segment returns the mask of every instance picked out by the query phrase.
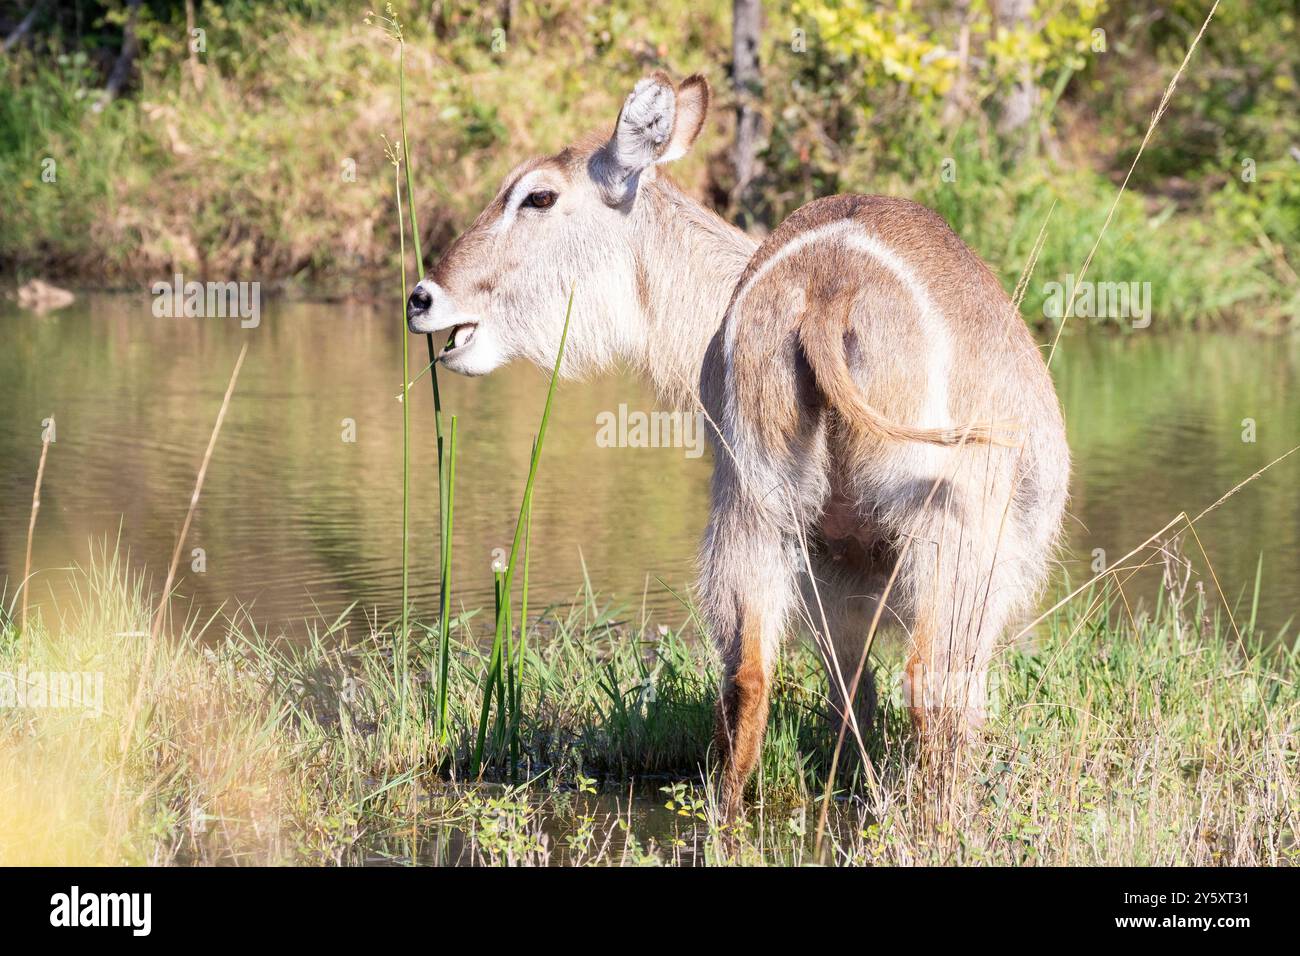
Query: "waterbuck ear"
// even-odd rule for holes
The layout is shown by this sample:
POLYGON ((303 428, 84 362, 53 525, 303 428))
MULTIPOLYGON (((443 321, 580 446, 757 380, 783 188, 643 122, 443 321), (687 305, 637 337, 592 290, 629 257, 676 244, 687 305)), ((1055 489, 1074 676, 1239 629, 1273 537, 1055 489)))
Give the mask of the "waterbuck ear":
POLYGON ((701 131, 708 108, 709 88, 702 75, 692 75, 675 90, 669 77, 663 72, 656 73, 639 81, 624 102, 610 140, 598 153, 597 174, 610 204, 621 204, 635 194, 640 175, 648 166, 676 159, 685 154, 701 131))
POLYGON ((710 104, 710 88, 703 74, 693 74, 682 82, 677 89, 675 98, 676 114, 673 130, 667 149, 657 162, 663 163, 675 160, 687 154, 703 127, 710 104))

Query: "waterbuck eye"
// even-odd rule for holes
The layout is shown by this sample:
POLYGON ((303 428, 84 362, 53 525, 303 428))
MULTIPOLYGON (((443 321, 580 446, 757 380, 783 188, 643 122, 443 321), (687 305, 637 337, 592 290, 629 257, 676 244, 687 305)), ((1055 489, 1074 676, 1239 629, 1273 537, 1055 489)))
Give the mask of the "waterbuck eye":
POLYGON ((550 190, 536 190, 527 195, 524 201, 521 205, 525 207, 544 209, 551 207, 555 203, 557 196, 557 192, 550 190))

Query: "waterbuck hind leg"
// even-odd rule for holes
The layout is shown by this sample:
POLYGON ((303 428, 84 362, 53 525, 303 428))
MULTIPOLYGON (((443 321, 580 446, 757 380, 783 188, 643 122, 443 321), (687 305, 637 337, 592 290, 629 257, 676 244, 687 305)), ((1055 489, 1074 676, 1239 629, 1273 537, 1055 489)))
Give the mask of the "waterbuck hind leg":
POLYGON ((987 677, 996 646, 1014 609, 1023 603, 1034 584, 1024 574, 1023 545, 1015 522, 1002 520, 1003 509, 994 495, 946 497, 914 513, 905 531, 915 542, 900 559, 899 584, 908 597, 911 614, 911 652, 904 673, 904 696, 923 744, 945 751, 973 735, 985 722, 988 692, 987 677))
POLYGON ((738 495, 724 493, 715 503, 703 549, 701 584, 702 607, 721 660, 722 678, 716 715, 715 750, 719 764, 722 808, 727 820, 740 816, 744 789, 759 760, 767 722, 771 676, 797 588, 791 546, 785 535, 790 522, 745 506, 738 495))
POLYGON ((712 634, 719 651, 723 672, 716 715, 715 748, 719 760, 722 807, 727 820, 740 816, 744 789, 760 758, 767 723, 771 677, 785 627, 795 583, 781 540, 761 543, 754 537, 744 546, 713 563, 707 579, 705 599, 712 634))
MULTIPOLYGON (((716 712, 715 747, 719 757, 721 806, 725 820, 734 820, 741 815, 745 787, 759 761, 769 710, 770 665, 764 658, 760 645, 742 636, 732 659, 724 663, 725 669, 716 712)), ((752 627, 762 627, 761 622, 754 620, 752 627)), ((742 624, 742 630, 750 625, 742 624)))
MULTIPOLYGON (((828 688, 827 707, 832 738, 838 740, 842 732, 841 766, 859 754, 869 735, 877 711, 877 695, 873 672, 866 654, 872 621, 883 587, 883 578, 863 561, 836 560, 823 554, 812 560, 813 575, 802 575, 801 580, 806 621, 825 670, 828 688)), ((888 620, 882 615, 880 629, 888 625, 888 620)))

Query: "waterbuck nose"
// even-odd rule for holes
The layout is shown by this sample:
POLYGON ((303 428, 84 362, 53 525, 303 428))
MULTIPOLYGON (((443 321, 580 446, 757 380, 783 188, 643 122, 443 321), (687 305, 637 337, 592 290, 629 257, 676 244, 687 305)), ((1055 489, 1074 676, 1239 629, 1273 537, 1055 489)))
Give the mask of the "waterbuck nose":
POLYGON ((428 311, 433 301, 431 293, 420 284, 418 284, 408 299, 407 316, 410 318, 428 311))

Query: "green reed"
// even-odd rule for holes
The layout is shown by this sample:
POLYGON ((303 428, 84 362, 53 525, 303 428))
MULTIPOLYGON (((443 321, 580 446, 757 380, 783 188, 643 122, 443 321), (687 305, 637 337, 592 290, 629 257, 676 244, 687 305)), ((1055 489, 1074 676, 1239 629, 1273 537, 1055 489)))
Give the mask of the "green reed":
MULTIPOLYGON (((440 554, 441 558, 438 642, 438 672, 434 683, 433 717, 435 732, 443 745, 449 740, 448 715, 448 680, 450 661, 451 561, 456 435, 456 416, 451 416, 449 434, 445 434, 437 369, 438 351, 431 333, 425 336, 434 404, 439 498, 440 554)), ((417 275, 423 277, 425 271, 410 155, 405 105, 405 47, 402 27, 389 4, 380 20, 388 33, 398 43, 399 55, 398 69, 401 158, 404 165, 408 215, 417 275)), ((409 481, 409 452, 406 432, 409 409, 404 407, 404 443, 403 476, 404 499, 403 590, 402 630, 405 635, 408 629, 406 536, 409 481)), ((402 290, 404 307, 407 297, 404 237, 402 243, 402 290)), ((398 648, 402 668, 406 666, 407 641, 403 639, 398 648)), ((409 374, 409 364, 404 364, 403 402, 414 380, 407 382, 405 376, 409 374)), ((404 362, 409 363, 407 352, 407 332, 403 329, 404 362)), ((399 233, 404 234, 400 220, 400 199, 399 195, 399 233)))
MULTIPOLYGON (((470 765, 470 777, 478 777, 481 771, 493 694, 497 694, 497 732, 493 735, 499 746, 505 733, 509 732, 511 755, 518 755, 519 720, 527 619, 528 558, 533 494, 538 467, 547 429, 571 318, 573 290, 569 295, 563 329, 538 432, 533 444, 529 469, 508 561, 504 569, 496 571, 494 640, 483 682, 480 713, 475 745, 470 765), (514 641, 511 609, 513 576, 522 545, 524 572, 521 593, 520 637, 518 644, 514 641)), ((512 760, 510 769, 512 780, 517 771, 516 761, 512 760)))
POLYGON ((409 438, 410 424, 408 392, 409 360, 409 338, 406 327, 404 308, 408 293, 407 288, 405 235, 403 226, 400 159, 394 146, 386 143, 389 158, 394 168, 394 185, 399 237, 402 316, 401 328, 402 342, 402 392, 400 396, 402 407, 402 491, 401 576, 401 618, 393 661, 394 679, 400 689, 402 703, 405 703, 406 674, 409 640, 409 539, 410 495, 409 438))
MULTIPOLYGON (((566 309, 565 321, 539 429, 532 448, 529 471, 507 566, 496 574, 494 639, 481 690, 481 705, 470 775, 480 775, 494 693, 497 701, 494 740, 499 750, 508 737, 512 776, 517 772, 528 605, 528 570, 533 490, 569 327, 573 297, 571 290, 566 309), (521 556, 524 568, 520 596, 520 633, 517 643, 514 636, 512 601, 515 562, 521 556)), ((432 684, 434 731, 444 747, 451 739, 448 719, 451 609, 451 564, 457 419, 451 416, 449 434, 444 434, 441 398, 437 375, 437 350, 431 334, 425 336, 434 402, 438 468, 441 564, 438 639, 438 672, 432 684)), ((405 689, 409 645, 408 560, 409 502, 409 404, 404 400, 410 388, 408 344, 403 332, 403 524, 401 637, 397 643, 393 675, 405 689)), ((424 271, 405 111, 405 50, 403 30, 389 6, 382 20, 399 47, 399 108, 401 132, 401 155, 390 154, 396 168, 405 165, 406 203, 415 261, 420 277, 424 271)), ((401 221, 401 183, 396 184, 399 224, 403 304, 407 297, 405 230, 401 221)))

